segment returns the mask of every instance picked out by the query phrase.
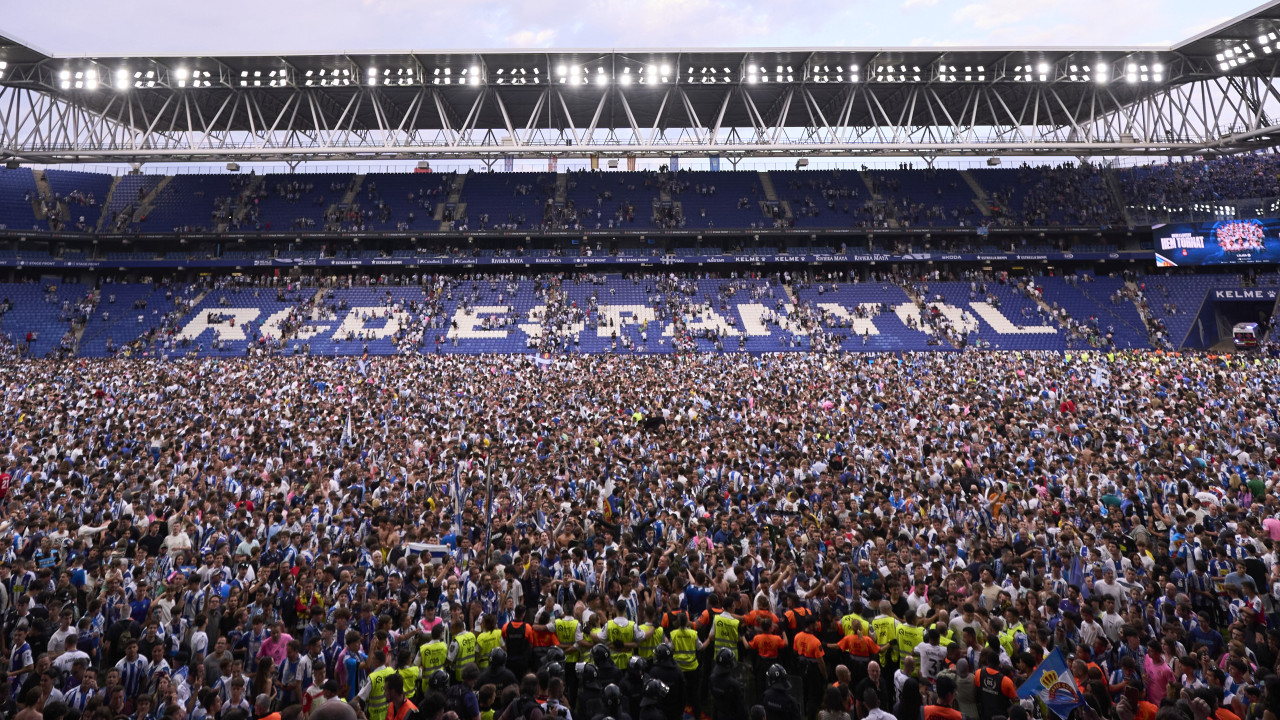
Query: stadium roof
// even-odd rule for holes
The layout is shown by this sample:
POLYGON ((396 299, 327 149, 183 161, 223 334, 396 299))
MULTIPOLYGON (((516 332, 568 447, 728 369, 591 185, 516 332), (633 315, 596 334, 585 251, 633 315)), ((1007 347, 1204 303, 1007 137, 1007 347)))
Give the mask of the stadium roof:
POLYGON ((727 50, 625 49, 449 52, 426 51, 121 57, 55 55, 0 35, 0 156, 41 161, 479 157, 715 153, 730 157, 760 156, 1128 154, 1184 155, 1245 150, 1274 143, 1280 51, 1280 0, 1171 47, 881 48, 771 48, 727 50))

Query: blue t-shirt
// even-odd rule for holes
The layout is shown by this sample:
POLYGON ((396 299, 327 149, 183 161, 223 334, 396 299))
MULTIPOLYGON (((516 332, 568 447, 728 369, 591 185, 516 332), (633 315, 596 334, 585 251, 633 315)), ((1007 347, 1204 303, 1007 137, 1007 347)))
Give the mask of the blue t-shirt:
POLYGON ((684 595, 685 601, 689 615, 693 617, 699 616, 706 608, 706 602, 708 597, 712 592, 711 588, 706 588, 693 585, 689 585, 685 587, 684 595))

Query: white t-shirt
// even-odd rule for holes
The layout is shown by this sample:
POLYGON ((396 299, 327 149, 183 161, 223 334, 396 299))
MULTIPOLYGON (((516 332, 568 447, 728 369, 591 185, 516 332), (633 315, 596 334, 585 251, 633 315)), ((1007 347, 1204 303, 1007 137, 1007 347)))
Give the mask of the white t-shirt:
POLYGON ((914 651, 920 658, 920 674, 922 678, 929 679, 935 678, 939 672, 945 669, 946 651, 941 645, 933 645, 922 642, 915 647, 914 651))

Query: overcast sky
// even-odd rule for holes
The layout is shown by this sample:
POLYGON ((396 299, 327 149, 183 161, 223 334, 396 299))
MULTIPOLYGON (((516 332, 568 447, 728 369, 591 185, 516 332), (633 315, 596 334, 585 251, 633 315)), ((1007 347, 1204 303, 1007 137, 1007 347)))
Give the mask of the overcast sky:
POLYGON ((920 45, 1056 45, 1095 46, 1170 45, 1253 8, 1254 0, 814 0, 526 0, 522 2, 425 0, 166 0, 60 0, 54 14, 42 3, 7 2, 0 24, 0 30, 54 54, 109 55, 252 53, 510 48, 660 48, 826 46, 881 47, 920 45))

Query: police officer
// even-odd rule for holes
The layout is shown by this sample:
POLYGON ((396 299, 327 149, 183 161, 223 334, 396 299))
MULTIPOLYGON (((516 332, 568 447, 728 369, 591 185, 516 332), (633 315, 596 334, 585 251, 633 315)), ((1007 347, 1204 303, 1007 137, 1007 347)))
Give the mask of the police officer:
POLYGON ((767 720, 792 720, 801 717, 801 707, 791 694, 789 681, 786 670, 780 664, 775 664, 766 671, 766 681, 767 687, 762 698, 762 704, 765 708, 767 720))
POLYGON ((599 680, 602 686, 606 686, 610 684, 619 684, 622 679, 622 673, 613 660, 614 656, 609 647, 599 642, 591 649, 591 661, 596 667, 599 680))
POLYGON ((631 716, 624 710, 624 698, 621 690, 617 684, 609 684, 604 689, 602 696, 603 710, 592 719, 595 720, 603 720, 607 717, 617 720, 631 720, 631 716))
POLYGON ((450 684, 450 677, 447 671, 440 669, 431 674, 427 680, 427 685, 420 703, 417 703, 422 716, 427 718, 438 717, 445 707, 445 694, 450 684))
POLYGON ((669 689, 660 705, 668 718, 679 718, 683 715, 684 697, 684 675, 680 670, 674 659, 673 651, 670 645, 660 644, 654 650, 653 665, 649 668, 648 676, 661 682, 669 689))
POLYGON ((740 720, 748 715, 744 688, 737 676, 735 659, 733 651, 723 647, 716 655, 714 668, 708 682, 713 703, 712 720, 740 720))
POLYGON ((514 685, 519 682, 518 678, 507 666, 507 655, 505 650, 501 648, 495 648, 489 655, 488 669, 483 673, 477 682, 476 687, 482 687, 487 684, 492 684, 499 688, 504 688, 510 685, 514 685))
POLYGON ((665 701, 670 692, 669 688, 661 681, 655 678, 651 678, 646 681, 643 690, 643 698, 640 703, 640 709, 637 720, 667 720, 674 717, 665 711, 665 701))
POLYGON ((645 685, 645 673, 647 666, 646 661, 638 656, 633 656, 629 658, 627 669, 619 686, 625 696, 628 700, 627 711, 634 719, 640 715, 640 703, 644 693, 645 685))
POLYGON ((603 706, 602 693, 604 685, 599 682, 597 665, 589 663, 583 663, 578 671, 579 681, 579 688, 577 700, 575 707, 575 716, 581 718, 592 718, 603 712, 603 706))

